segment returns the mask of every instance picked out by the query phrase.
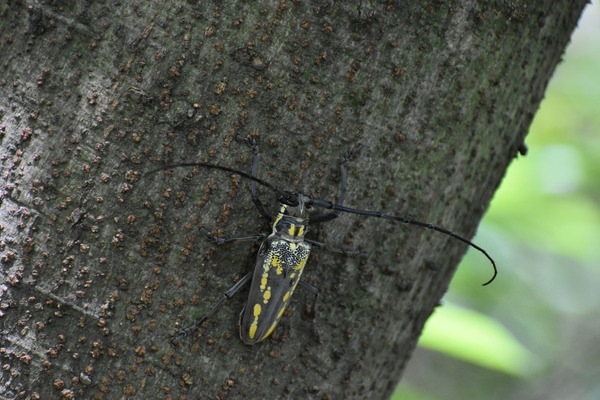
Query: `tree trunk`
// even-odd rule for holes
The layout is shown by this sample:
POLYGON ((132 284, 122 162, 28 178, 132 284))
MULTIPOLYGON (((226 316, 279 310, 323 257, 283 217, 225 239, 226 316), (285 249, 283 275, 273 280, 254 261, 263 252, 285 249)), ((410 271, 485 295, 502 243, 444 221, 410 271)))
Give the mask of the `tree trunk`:
MULTIPOLYGON (((416 227, 342 213, 335 221, 315 226, 310 237, 336 247, 357 248, 370 254, 362 259, 314 250, 304 277, 321 290, 314 325, 306 308, 313 296, 299 289, 283 320, 268 340, 248 347, 238 339, 237 324, 247 290, 242 290, 197 331, 173 347, 169 342, 178 329, 204 315, 229 287, 254 266, 257 245, 238 243, 220 247, 206 240, 199 226, 231 237, 266 233, 270 230, 250 201, 249 182, 231 174, 199 168, 143 175, 150 170, 176 162, 205 161, 250 172, 252 151, 234 140, 236 135, 257 137, 263 153, 258 176, 280 187, 335 201, 339 188, 338 162, 351 148, 358 151, 348 165, 347 206, 411 216, 471 238, 510 161, 514 158, 586 1, 490 2, 280 2, 103 2, 9 1, 0 7, 1 53, 0 102, 3 194, 1 206, 2 254, 1 316, 2 396, 6 398, 232 398, 386 398, 399 380, 424 324, 445 291, 466 246, 450 237, 416 227)), ((261 198, 271 212, 277 211, 273 193, 260 187, 261 198)), ((482 255, 480 282, 489 278, 488 262, 482 255)))

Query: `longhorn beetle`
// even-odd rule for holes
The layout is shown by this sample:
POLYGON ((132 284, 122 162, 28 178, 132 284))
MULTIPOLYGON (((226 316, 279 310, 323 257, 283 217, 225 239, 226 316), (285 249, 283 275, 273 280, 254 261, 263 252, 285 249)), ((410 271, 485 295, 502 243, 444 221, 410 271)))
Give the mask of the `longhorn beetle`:
MULTIPOLYGON (((312 246, 319 248, 327 248, 325 244, 306 239, 305 236, 310 224, 328 221, 338 217, 341 212, 385 219, 429 229, 445 234, 465 243, 481 252, 492 263, 493 275, 483 286, 490 284, 497 275, 496 263, 485 250, 469 240, 446 229, 405 217, 386 214, 376 211, 364 210, 343 206, 346 190, 347 172, 345 166, 348 156, 341 161, 341 189, 337 203, 312 197, 301 193, 284 190, 256 176, 260 154, 256 140, 237 137, 239 141, 244 141, 255 151, 251 174, 220 165, 201 162, 195 162, 174 164, 150 171, 146 175, 167 169, 179 167, 198 167, 218 170, 234 174, 251 181, 251 198, 261 215, 269 220, 273 218, 266 211, 256 192, 256 184, 262 185, 277 195, 280 208, 272 223, 272 233, 266 237, 261 235, 238 238, 219 238, 212 235, 204 228, 202 228, 207 237, 219 245, 236 241, 262 241, 258 252, 254 271, 243 276, 238 282, 225 292, 223 297, 209 312, 194 324, 179 331, 173 342, 195 330, 218 310, 240 289, 251 280, 251 286, 246 305, 240 315, 240 337, 245 344, 253 345, 267 338, 276 327, 297 285, 304 286, 317 295, 318 291, 315 287, 300 279, 312 246), (311 210, 318 207, 331 211, 309 216, 311 210)), ((354 255, 358 252, 330 249, 334 251, 354 255)))

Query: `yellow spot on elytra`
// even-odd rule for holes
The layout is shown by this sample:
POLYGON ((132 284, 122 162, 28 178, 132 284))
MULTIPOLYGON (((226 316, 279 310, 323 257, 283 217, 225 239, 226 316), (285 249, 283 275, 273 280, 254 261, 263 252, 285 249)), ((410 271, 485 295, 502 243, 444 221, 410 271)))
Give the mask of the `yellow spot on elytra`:
POLYGON ((281 266, 281 261, 279 257, 273 255, 270 265, 275 268, 277 274, 280 275, 282 274, 283 270, 281 266))
POLYGON ((295 271, 303 269, 306 263, 306 258, 303 258, 294 268, 295 271))
POLYGON ((280 257, 274 256, 271 261, 271 266, 276 267, 280 266, 281 262, 279 258, 280 257))
POLYGON ((254 338, 256 334, 258 322, 258 318, 261 313, 262 309, 260 305, 261 304, 255 304, 253 310, 254 319, 250 326, 249 331, 249 335, 250 339, 254 338))
POLYGON ((269 286, 269 289, 265 291, 263 295, 264 302, 266 305, 271 297, 271 291, 269 286))
POLYGON ((289 300, 290 295, 290 291, 288 291, 284 294, 283 299, 284 300, 282 301, 287 302, 288 298, 289 300))
POLYGON ((260 288, 261 290, 265 290, 268 282, 268 272, 267 274, 266 272, 262 274, 261 279, 261 283, 260 288))

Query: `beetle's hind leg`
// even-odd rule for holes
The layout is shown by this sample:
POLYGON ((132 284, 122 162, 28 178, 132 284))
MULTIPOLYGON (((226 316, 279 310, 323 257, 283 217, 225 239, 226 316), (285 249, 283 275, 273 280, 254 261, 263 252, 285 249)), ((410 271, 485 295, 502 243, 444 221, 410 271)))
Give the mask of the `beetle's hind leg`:
POLYGON ((205 315, 192 325, 185 328, 179 330, 176 336, 171 339, 171 344, 175 345, 180 339, 199 328, 203 323, 215 313, 236 293, 248 282, 252 279, 252 271, 243 277, 233 286, 225 292, 223 298, 205 315))
POLYGON ((308 313, 310 317, 312 324, 312 330, 314 335, 319 343, 322 343, 322 338, 318 326, 316 318, 316 311, 319 294, 318 288, 303 280, 300 280, 299 283, 300 286, 314 296, 313 301, 311 306, 307 305, 308 313))
MULTIPOLYGON (((171 339, 171 344, 175 345, 182 338, 198 328, 209 318, 215 313, 240 289, 252 278, 252 272, 247 274, 228 290, 224 294, 223 298, 205 315, 192 325, 179 330, 176 336, 171 339)), ((264 239, 264 235, 259 235, 234 238, 228 238, 218 237, 214 235, 207 229, 203 225, 200 228, 209 240, 219 245, 241 241, 258 241, 264 239)))

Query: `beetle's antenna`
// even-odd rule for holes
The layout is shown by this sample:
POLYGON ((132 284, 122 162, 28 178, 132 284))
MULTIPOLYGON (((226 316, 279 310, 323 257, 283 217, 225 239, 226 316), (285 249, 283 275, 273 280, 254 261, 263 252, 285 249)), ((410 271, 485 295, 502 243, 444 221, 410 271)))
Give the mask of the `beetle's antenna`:
POLYGON ((152 170, 143 175, 148 175, 165 170, 181 167, 201 167, 209 169, 214 169, 236 174, 244 178, 248 179, 266 187, 278 195, 288 199, 292 193, 283 190, 272 184, 254 176, 248 173, 231 168, 219 165, 201 162, 191 162, 189 163, 182 163, 172 164, 152 170))
POLYGON ((468 239, 458 235, 447 229, 401 216, 397 216, 386 214, 376 211, 356 209, 344 206, 338 205, 329 201, 318 199, 313 199, 309 204, 327 209, 354 214, 391 220, 410 225, 418 226, 445 234, 465 243, 479 251, 491 262, 493 270, 493 275, 483 286, 490 284, 497 276, 497 268, 494 260, 485 250, 468 239))
MULTIPOLYGON (((421 227, 439 232, 454 238, 474 248, 480 252, 491 262, 493 270, 493 275, 483 286, 490 284, 497 277, 497 268, 494 260, 485 250, 468 239, 458 235, 447 229, 401 216, 396 216, 375 211, 357 209, 336 204, 326 200, 316 199, 309 196, 304 196, 309 199, 303 203, 309 206, 315 206, 336 211, 395 221, 402 223, 421 227)), ((296 204, 299 198, 299 194, 283 190, 270 183, 245 172, 219 165, 201 162, 193 162, 174 164, 158 168, 150 171, 145 174, 146 175, 173 168, 184 167, 200 167, 219 170, 235 174, 264 186, 278 195, 282 201, 288 204, 296 204)))

